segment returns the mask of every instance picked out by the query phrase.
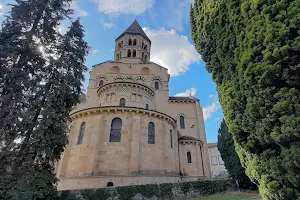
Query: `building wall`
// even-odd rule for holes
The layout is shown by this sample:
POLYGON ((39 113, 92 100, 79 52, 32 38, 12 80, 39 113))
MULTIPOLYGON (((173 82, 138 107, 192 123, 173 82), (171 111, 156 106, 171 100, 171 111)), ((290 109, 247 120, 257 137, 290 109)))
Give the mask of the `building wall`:
POLYGON ((210 163, 211 173, 212 176, 220 172, 227 171, 225 167, 224 162, 221 157, 221 155, 218 149, 217 144, 218 143, 208 143, 209 160, 210 163))

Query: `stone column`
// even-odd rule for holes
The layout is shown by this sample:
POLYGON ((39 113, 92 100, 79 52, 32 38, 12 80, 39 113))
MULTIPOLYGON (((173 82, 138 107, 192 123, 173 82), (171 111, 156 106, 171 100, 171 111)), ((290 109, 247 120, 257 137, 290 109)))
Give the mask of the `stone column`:
POLYGON ((140 116, 137 114, 133 114, 131 127, 130 148, 130 174, 134 174, 138 173, 139 169, 139 149, 140 137, 139 137, 141 129, 140 124, 140 116))
POLYGON ((97 130, 96 136, 97 134, 97 136, 94 142, 95 142, 95 151, 96 151, 94 160, 93 171, 94 174, 98 174, 100 172, 101 158, 103 156, 105 156, 102 151, 103 151, 103 148, 104 144, 103 145, 105 134, 105 130, 107 125, 106 122, 106 116, 107 114, 102 113, 100 114, 100 118, 98 121, 99 123, 96 130, 97 130))

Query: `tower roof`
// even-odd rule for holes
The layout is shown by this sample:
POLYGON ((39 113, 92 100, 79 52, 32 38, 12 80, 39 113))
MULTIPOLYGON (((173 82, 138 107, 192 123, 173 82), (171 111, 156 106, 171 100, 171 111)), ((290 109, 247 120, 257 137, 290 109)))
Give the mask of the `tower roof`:
POLYGON ((141 27, 137 21, 136 19, 121 35, 116 39, 118 39, 124 35, 125 34, 137 34, 143 36, 143 37, 151 42, 150 40, 141 27))

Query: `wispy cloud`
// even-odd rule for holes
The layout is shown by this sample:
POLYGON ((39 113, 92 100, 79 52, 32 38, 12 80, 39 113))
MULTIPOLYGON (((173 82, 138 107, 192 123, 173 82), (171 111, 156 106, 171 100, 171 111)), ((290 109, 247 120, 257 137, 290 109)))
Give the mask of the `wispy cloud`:
POLYGON ((180 35, 174 30, 169 31, 162 28, 158 30, 154 30, 147 28, 142 28, 148 36, 152 42, 151 47, 151 55, 150 60, 163 66, 168 68, 169 72, 171 76, 177 76, 185 72, 189 69, 189 65, 195 62, 199 62, 201 60, 201 56, 197 53, 194 47, 188 40, 187 36, 180 35))
POLYGON ((184 92, 176 94, 175 96, 187 97, 191 96, 195 96, 195 95, 197 91, 197 89, 195 88, 190 88, 188 89, 184 92))
POLYGON ((219 102, 218 97, 217 95, 209 95, 209 98, 213 100, 213 102, 209 105, 203 108, 203 114, 204 120, 206 120, 212 117, 213 114, 218 111, 221 107, 219 102))
POLYGON ((153 0, 92 0, 97 3, 99 11, 104 13, 107 14, 133 14, 138 15, 146 11, 146 10, 151 8, 153 3, 153 0))
POLYGON ((94 55, 98 53, 100 51, 97 49, 92 49, 91 54, 94 55))
POLYGON ((80 6, 79 6, 77 1, 72 1, 70 5, 71 9, 75 10, 74 11, 74 14, 78 16, 83 17, 88 15, 88 12, 80 8, 80 6))
POLYGON ((105 31, 106 29, 110 29, 114 27, 115 25, 113 23, 109 22, 105 22, 104 18, 102 17, 101 16, 100 22, 104 27, 105 31))
POLYGON ((191 4, 194 0, 183 0, 185 1, 179 0, 164 0, 166 6, 160 8, 160 12, 165 22, 168 26, 169 27, 179 31, 183 30, 183 23, 189 23, 189 15, 186 14, 189 13, 190 6, 191 4))

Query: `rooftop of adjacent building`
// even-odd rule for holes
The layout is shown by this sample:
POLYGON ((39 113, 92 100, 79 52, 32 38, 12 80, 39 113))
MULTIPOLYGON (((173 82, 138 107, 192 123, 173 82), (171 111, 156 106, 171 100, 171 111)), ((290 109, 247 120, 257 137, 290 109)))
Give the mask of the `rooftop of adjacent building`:
POLYGON ((216 142, 214 143, 207 143, 207 147, 210 148, 217 147, 218 143, 216 142))

